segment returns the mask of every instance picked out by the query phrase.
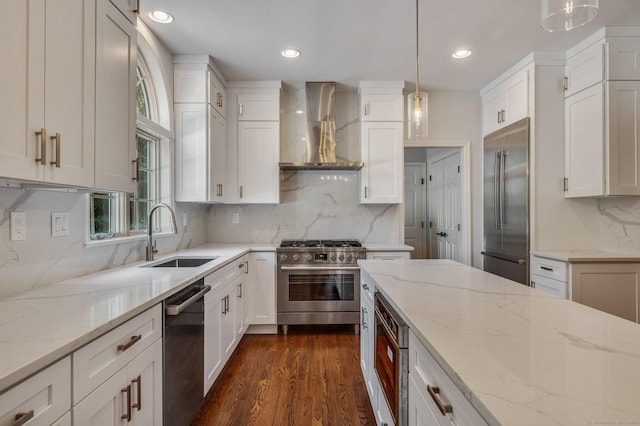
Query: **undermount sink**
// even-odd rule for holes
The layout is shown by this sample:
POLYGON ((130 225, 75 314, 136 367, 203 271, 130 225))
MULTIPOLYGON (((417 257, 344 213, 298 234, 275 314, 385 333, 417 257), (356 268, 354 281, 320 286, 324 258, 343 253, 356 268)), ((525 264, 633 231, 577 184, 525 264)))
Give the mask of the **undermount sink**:
POLYGON ((198 267, 213 260, 217 259, 217 255, 213 257, 202 258, 196 257, 177 257, 154 264, 150 265, 142 265, 145 267, 151 267, 155 268, 159 267, 164 268, 173 268, 194 267, 198 267))

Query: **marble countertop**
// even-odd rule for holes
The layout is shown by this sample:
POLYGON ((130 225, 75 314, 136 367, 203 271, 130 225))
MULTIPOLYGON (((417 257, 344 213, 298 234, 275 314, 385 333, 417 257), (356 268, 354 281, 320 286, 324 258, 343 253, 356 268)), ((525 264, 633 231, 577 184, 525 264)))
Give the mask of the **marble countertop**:
POLYGON ((16 295, 0 300, 0 392, 59 359, 92 340, 165 299, 169 295, 190 284, 249 251, 275 251, 274 245, 225 244, 211 244, 157 257, 153 263, 179 255, 192 256, 219 256, 215 260, 196 268, 159 268, 139 267, 149 262, 139 262, 80 277, 16 295))
POLYGON ((568 300, 561 299, 468 266, 449 261, 423 260, 389 262, 366 260, 360 262, 363 274, 368 274, 404 318, 425 346, 478 411, 491 424, 530 425, 640 424, 640 325, 568 300))
POLYGON ((595 262, 640 262, 640 254, 611 252, 595 250, 555 250, 551 251, 543 250, 532 250, 530 254, 542 257, 572 263, 595 262))
POLYGON ((367 250, 374 251, 414 251, 414 247, 404 244, 398 243, 394 244, 382 243, 371 243, 363 242, 362 244, 367 250))

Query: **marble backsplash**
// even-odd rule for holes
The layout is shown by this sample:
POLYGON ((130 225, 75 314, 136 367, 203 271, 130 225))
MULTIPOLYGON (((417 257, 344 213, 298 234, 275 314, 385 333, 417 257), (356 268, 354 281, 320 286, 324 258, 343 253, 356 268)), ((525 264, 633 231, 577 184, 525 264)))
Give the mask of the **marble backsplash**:
POLYGON ((214 205, 209 208, 207 228, 207 237, 210 242, 241 242, 278 243, 284 239, 353 239, 370 242, 400 243, 400 227, 403 210, 401 205, 368 205, 359 203, 359 191, 358 172, 350 171, 282 171, 281 175, 280 192, 280 205, 214 205), (233 214, 239 214, 239 224, 232 224, 233 214))
MULTIPOLYGON (((138 261, 144 260, 146 242, 142 240, 86 246, 85 242, 88 216, 87 195, 71 193, 5 188, 0 188, 0 298, 16 293, 83 275, 138 261), (10 214, 13 210, 26 212, 27 239, 23 241, 10 241, 10 214), (69 236, 51 238, 51 212, 63 212, 69 212, 69 236)), ((157 246, 160 254, 204 244, 206 240, 203 230, 206 225, 206 206, 178 204, 176 210, 179 234, 175 236, 163 236, 157 239, 157 246), (187 227, 183 226, 183 217, 186 213, 188 220, 187 227)))

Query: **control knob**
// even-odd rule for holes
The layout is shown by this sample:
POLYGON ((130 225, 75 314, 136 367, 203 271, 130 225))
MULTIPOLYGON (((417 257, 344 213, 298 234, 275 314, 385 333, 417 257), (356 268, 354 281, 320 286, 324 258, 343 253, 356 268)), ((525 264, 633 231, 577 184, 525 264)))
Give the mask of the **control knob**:
POLYGON ((287 260, 288 256, 285 254, 281 254, 280 256, 280 260, 281 262, 285 262, 287 260))
POLYGON ((312 258, 313 257, 309 254, 308 253, 305 257, 305 259, 307 262, 311 262, 312 258))
POLYGON ((359 253, 358 255, 357 253, 353 255, 354 260, 358 260, 360 258, 359 253))
POLYGON ((300 257, 298 254, 294 254, 293 257, 293 261, 295 262, 299 261, 300 257))
POLYGON ((338 257, 339 261, 344 261, 344 255, 342 254, 341 253, 338 257))
POLYGON ((347 255, 347 261, 351 262, 353 258, 351 254, 347 255))
POLYGON ((330 259, 331 261, 335 261, 336 260, 336 256, 337 255, 334 254, 330 255, 330 259))

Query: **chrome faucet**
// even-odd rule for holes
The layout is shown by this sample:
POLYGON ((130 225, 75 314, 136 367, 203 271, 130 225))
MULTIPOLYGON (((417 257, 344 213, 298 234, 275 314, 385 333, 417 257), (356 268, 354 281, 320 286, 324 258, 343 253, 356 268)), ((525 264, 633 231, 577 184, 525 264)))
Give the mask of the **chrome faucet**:
POLYGON ((171 219, 172 232, 177 235, 177 227, 176 223, 175 214, 171 207, 164 203, 158 203, 151 208, 148 214, 147 246, 146 249, 146 261, 154 261, 154 255, 157 251, 154 246, 153 238, 152 223, 152 216, 155 210, 161 207, 165 208, 169 211, 171 219))

